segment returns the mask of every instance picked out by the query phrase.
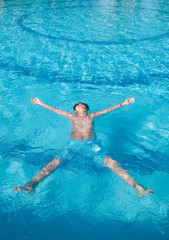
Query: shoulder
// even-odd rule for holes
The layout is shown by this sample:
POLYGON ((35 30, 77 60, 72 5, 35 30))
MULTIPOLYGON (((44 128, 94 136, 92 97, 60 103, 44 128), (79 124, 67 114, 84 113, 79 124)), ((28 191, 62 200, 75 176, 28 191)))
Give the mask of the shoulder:
POLYGON ((77 115, 75 113, 69 112, 71 117, 77 117, 77 115))
POLYGON ((72 120, 77 118, 77 115, 74 113, 69 113, 69 118, 72 120))
POLYGON ((96 114, 96 112, 95 112, 88 114, 88 116, 89 118, 94 119, 96 114))

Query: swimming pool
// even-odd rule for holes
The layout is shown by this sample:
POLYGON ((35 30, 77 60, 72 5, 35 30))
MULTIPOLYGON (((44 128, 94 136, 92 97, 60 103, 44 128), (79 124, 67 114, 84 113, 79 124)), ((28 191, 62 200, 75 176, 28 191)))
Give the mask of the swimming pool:
MULTIPOLYGON (((0 47, 1 51, 0 64, 0 80, 1 140, 0 179, 1 183, 0 200, 0 221, 1 239, 65 239, 108 239, 143 239, 164 240, 169 238, 169 152, 168 148, 169 132, 169 118, 168 114, 169 98, 168 92, 169 88, 169 3, 164 0, 119 0, 105 1, 93 0, 55 1, 26 0, 4 1, 0 0, 0 47), (95 130, 105 149, 129 171, 131 175, 143 185, 154 189, 154 195, 137 198, 136 192, 123 181, 112 173, 108 171, 95 171, 87 166, 81 169, 60 169, 46 179, 37 187, 36 194, 32 195, 18 193, 13 191, 14 186, 23 184, 31 179, 46 164, 65 149, 71 133, 71 124, 63 118, 38 106, 33 106, 29 100, 33 97, 37 97, 46 103, 68 111, 73 111, 72 106, 79 101, 83 101, 89 104, 91 111, 97 111, 122 102, 128 97, 135 97, 136 102, 102 117, 95 122, 95 130)), ((80 161, 82 156, 75 156, 80 161)))

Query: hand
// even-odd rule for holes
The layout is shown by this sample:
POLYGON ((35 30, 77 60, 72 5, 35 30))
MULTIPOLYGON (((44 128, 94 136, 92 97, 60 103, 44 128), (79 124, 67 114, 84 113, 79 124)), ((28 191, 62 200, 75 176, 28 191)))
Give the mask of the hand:
POLYGON ((35 99, 31 99, 32 104, 40 104, 41 106, 42 102, 40 99, 36 98, 35 99))
POLYGON ((127 98, 123 104, 125 105, 130 104, 135 102, 135 99, 133 98, 127 98))

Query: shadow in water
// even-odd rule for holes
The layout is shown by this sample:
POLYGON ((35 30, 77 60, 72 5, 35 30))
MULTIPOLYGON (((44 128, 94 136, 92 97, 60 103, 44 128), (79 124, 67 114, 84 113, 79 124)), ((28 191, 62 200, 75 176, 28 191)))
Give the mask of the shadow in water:
MULTIPOLYGON (((62 155, 62 152, 60 150, 52 149, 44 150, 41 148, 34 148, 29 146, 23 139, 22 141, 16 142, 7 146, 7 143, 1 143, 0 148, 2 158, 5 162, 8 159, 13 159, 18 160, 24 163, 28 164, 42 168, 56 157, 60 157, 63 162, 65 158, 67 160, 71 159, 71 162, 74 158, 76 167, 79 171, 77 161, 82 160, 79 164, 83 171, 83 166, 86 162, 89 165, 89 161, 91 160, 91 156, 86 156, 82 155, 76 151, 71 153, 71 155, 69 151, 67 155, 62 155), (4 148, 4 144, 5 146, 7 148, 4 148)), ((146 155, 149 155, 149 157, 140 157, 132 155, 122 154, 118 154, 118 158, 117 161, 127 170, 136 172, 140 174, 150 174, 154 171, 163 171, 169 173, 169 163, 168 159, 169 157, 167 154, 158 152, 159 151, 154 151, 147 149, 138 143, 132 143, 138 146, 143 150, 146 155)), ((71 172, 71 165, 68 168, 71 172)), ((66 168, 68 166, 64 165, 66 168)), ((88 166, 90 168, 91 166, 88 166)))
MULTIPOLYGON (((35 78, 37 82, 52 83, 58 82, 63 83, 75 83, 88 84, 100 86, 108 85, 115 86, 113 85, 121 86, 125 87, 126 86, 139 84, 148 86, 149 85, 154 82, 158 82, 159 80, 161 83, 161 79, 169 79, 169 75, 167 73, 147 74, 148 75, 141 74, 133 77, 123 76, 120 78, 115 78, 114 76, 113 80, 106 76, 102 77, 92 76, 93 77, 89 80, 83 80, 77 76, 63 76, 65 75, 59 73, 59 71, 55 71, 46 69, 40 69, 34 66, 24 67, 26 66, 20 66, 16 63, 15 59, 10 59, 10 62, 6 63, 0 61, 0 68, 9 72, 12 71, 15 75, 20 76, 22 75, 28 77, 33 77, 35 78)), ((18 78, 16 82, 16 83, 12 80, 12 84, 16 84, 18 83, 18 78)), ((10 80, 11 79, 8 79, 8 84, 10 80)), ((24 85, 23 81, 21 85, 24 85)))
POLYGON ((19 141, 11 143, 1 143, 0 146, 0 150, 2 158, 5 162, 8 159, 12 160, 16 160, 24 163, 33 165, 38 167, 42 167, 47 164, 55 158, 58 154, 58 153, 55 149, 51 149, 45 150, 39 147, 31 147, 27 144, 25 140, 21 140, 19 141))
MULTIPOLYGON (((29 16, 34 15, 36 16, 36 13, 42 12, 42 10, 34 12, 22 15, 17 21, 17 23, 22 29, 22 30, 27 32, 28 33, 33 35, 34 36, 42 38, 47 38, 48 40, 57 41, 63 41, 71 43, 81 44, 86 45, 90 44, 91 45, 103 45, 107 46, 114 45, 120 45, 118 44, 125 45, 130 45, 134 43, 148 41, 155 41, 160 39, 167 38, 169 37, 169 32, 165 32, 161 34, 158 34, 154 36, 144 36, 138 39, 130 38, 131 39, 126 39, 108 40, 107 41, 101 40, 98 41, 94 40, 90 40, 86 39, 82 40, 78 40, 73 38, 65 37, 53 36, 49 34, 42 33, 33 29, 32 29, 29 27, 24 25, 24 22, 29 16)), ((54 11, 50 8, 45 8, 47 9, 43 9, 43 13, 45 11, 54 11)), ((56 30, 57 32, 57 27, 56 30)))
POLYGON ((131 170, 135 172, 137 172, 141 174, 150 174, 154 171, 161 171, 169 173, 169 160, 168 162, 169 157, 168 154, 159 152, 160 151, 154 151, 146 148, 142 145, 138 143, 129 140, 132 144, 140 148, 144 153, 143 155, 147 155, 149 157, 143 157, 131 155, 124 155, 124 154, 119 156, 119 161, 125 166, 127 170, 131 170))

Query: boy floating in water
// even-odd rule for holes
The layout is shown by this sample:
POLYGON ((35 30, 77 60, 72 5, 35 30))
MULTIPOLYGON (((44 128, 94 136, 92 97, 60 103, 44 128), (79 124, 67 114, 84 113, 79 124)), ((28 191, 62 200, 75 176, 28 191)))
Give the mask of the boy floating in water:
MULTIPOLYGON (((90 114, 87 113, 89 109, 88 105, 84 103, 80 102, 74 105, 74 109, 75 113, 64 111, 43 103, 40 99, 36 98, 31 100, 33 104, 38 104, 56 113, 65 117, 69 118, 73 126, 73 130, 71 135, 71 139, 83 141, 89 141, 95 137, 93 121, 100 116, 108 113, 114 110, 135 102, 135 98, 128 98, 121 104, 116 105, 104 110, 100 111, 94 112, 90 114)), ((152 194, 154 190, 147 189, 142 186, 131 177, 126 170, 119 166, 118 162, 114 160, 111 157, 107 156, 103 159, 103 164, 110 169, 127 182, 130 186, 134 187, 137 191, 139 196, 141 197, 148 194, 152 194)), ((32 193, 37 185, 45 178, 57 169, 61 163, 60 158, 56 158, 45 166, 31 181, 27 183, 22 187, 15 187, 15 191, 24 191, 28 193, 32 193)))

